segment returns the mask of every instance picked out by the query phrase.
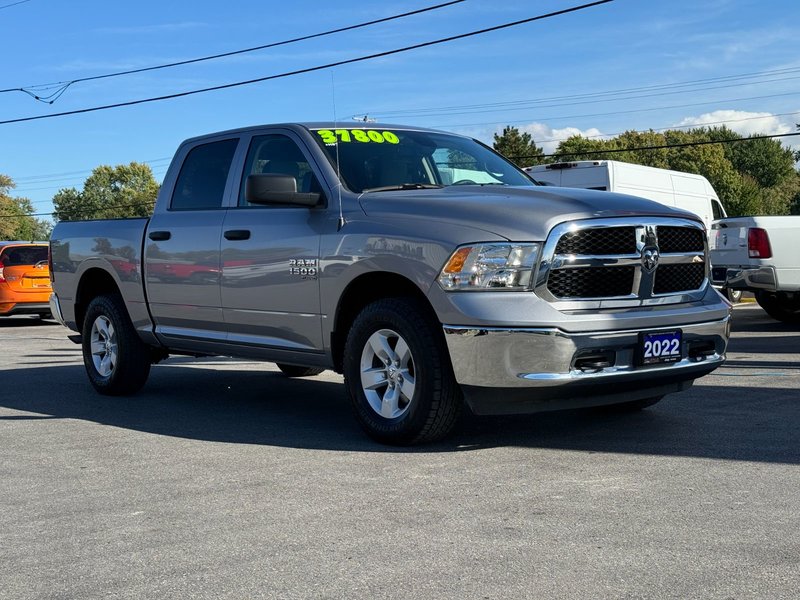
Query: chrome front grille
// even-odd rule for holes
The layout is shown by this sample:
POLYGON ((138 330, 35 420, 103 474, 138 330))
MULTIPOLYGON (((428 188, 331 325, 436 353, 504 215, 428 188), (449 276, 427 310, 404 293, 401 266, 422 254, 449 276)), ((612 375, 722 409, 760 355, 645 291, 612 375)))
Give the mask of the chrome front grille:
POLYGON ((548 238, 537 275, 535 291, 549 301, 569 303, 612 300, 641 303, 646 302, 682 301, 705 290, 707 283, 707 252, 705 232, 700 224, 689 220, 653 218, 642 218, 635 220, 626 218, 582 221, 557 226, 548 238))

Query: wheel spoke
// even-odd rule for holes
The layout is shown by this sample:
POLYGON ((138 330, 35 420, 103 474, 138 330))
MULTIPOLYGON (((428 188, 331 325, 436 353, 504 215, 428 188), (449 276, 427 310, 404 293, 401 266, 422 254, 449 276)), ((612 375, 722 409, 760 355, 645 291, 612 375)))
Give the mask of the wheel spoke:
POLYGON ((95 325, 99 336, 101 340, 107 340, 110 338, 109 327, 110 324, 108 320, 103 317, 101 317, 96 320, 95 325))
POLYGON ((369 338, 368 342, 372 349, 375 355, 379 357, 383 361, 394 359, 394 352, 389 344, 388 337, 381 331, 377 331, 369 338))
POLYGON ((415 378, 406 371, 401 371, 403 379, 400 390, 408 402, 412 402, 411 401, 414 395, 415 387, 415 378))
POLYGON ((377 368, 373 368, 362 371, 361 378, 363 388, 367 390, 374 390, 382 386, 387 385, 385 373, 385 369, 379 367, 377 368))
POLYGON ((91 340, 91 355, 102 355, 105 351, 105 344, 98 340, 91 340))
POLYGON ((386 418, 393 418, 398 409, 399 403, 399 398, 400 394, 397 385, 392 387, 388 387, 382 399, 380 414, 386 418))
POLYGON ((411 353, 409 348, 406 342, 402 337, 398 337, 398 341, 394 351, 396 356, 400 363, 403 368, 407 368, 409 362, 411 358, 411 353))

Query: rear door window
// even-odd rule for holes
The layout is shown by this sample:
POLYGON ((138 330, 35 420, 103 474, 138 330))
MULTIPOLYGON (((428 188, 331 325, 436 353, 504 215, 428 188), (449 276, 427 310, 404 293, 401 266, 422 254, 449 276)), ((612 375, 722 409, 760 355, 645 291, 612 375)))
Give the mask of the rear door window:
POLYGON ((222 207, 224 192, 234 154, 238 144, 239 139, 230 139, 200 145, 192 149, 185 158, 175 186, 170 206, 170 210, 202 210, 217 209, 222 207))

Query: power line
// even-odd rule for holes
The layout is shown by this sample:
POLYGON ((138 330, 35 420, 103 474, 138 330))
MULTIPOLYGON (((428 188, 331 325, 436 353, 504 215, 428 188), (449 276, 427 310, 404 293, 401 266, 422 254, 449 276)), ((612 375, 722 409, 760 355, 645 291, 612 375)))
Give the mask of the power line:
MULTIPOLYGON (((472 114, 477 114, 502 111, 503 112, 529 110, 533 107, 538 108, 547 108, 588 104, 595 104, 601 102, 611 102, 665 96, 671 95, 730 88, 745 85, 755 85, 800 79, 800 75, 796 76, 773 79, 766 79, 762 81, 742 83, 733 83, 729 84, 668 91, 612 97, 586 97, 586 99, 574 101, 565 101, 552 104, 541 104, 537 101, 510 107, 478 108, 469 110, 455 111, 442 110, 416 115, 407 115, 410 116, 431 117, 472 114)), ((381 118, 387 119, 402 115, 389 113, 381 118)))
MULTIPOLYGON (((734 123, 753 120, 765 119, 774 117, 800 115, 799 111, 785 113, 771 113, 767 115, 717 121, 713 121, 704 123, 697 123, 682 125, 673 125, 668 127, 656 128, 651 128, 635 131, 638 133, 659 132, 688 128, 701 128, 713 125, 726 125, 730 123, 734 123)), ((581 136, 588 139, 619 136, 628 131, 623 132, 595 134, 591 135, 585 135, 581 134, 581 136)), ((565 141, 570 138, 552 138, 546 139, 533 140, 538 143, 545 143, 565 141)))
MULTIPOLYGON (((90 174, 94 169, 82 169, 84 170, 17 177, 12 178, 16 185, 14 191, 37 191, 41 189, 54 189, 62 186, 51 186, 44 188, 28 188, 27 185, 51 182, 65 181, 59 177, 66 176, 90 174)), ((771 113, 766 115, 707 122, 682 125, 673 125, 665 127, 644 129, 637 132, 641 133, 652 131, 656 132, 687 128, 696 128, 770 118, 777 117, 799 115, 800 111, 781 113, 771 113)), ((591 135, 581 135, 587 139, 619 136, 624 132, 617 132, 615 133, 603 133, 591 135)), ((136 162, 153 165, 153 163, 171 161, 172 156, 136 161, 136 162)), ((539 143, 561 142, 570 138, 550 138, 534 140, 539 143)), ((153 166, 154 171, 165 168, 166 164, 153 166)), ((80 177, 67 177, 67 182, 80 177)))
POLYGON ((25 3, 31 1, 29 0, 19 0, 19 1, 0 6, 0 10, 8 8, 25 3))
MULTIPOLYGON (((140 202, 140 203, 121 205, 117 205, 101 207, 95 207, 66 211, 62 211, 71 213, 84 214, 99 210, 113 210, 127 208, 153 207, 155 203, 153 202, 140 202)), ((55 216, 61 211, 54 211, 52 212, 18 214, 10 214, 0 215, 0 218, 14 218, 50 216, 55 216)))
MULTIPOLYGON (((564 105, 559 101, 583 99, 591 99, 606 96, 616 96, 629 93, 670 89, 681 87, 695 87, 701 84, 727 82, 740 80, 792 74, 800 72, 800 67, 789 67, 781 69, 746 73, 710 78, 679 82, 658 84, 587 93, 499 102, 449 106, 420 108, 390 111, 382 114, 386 118, 409 116, 426 116, 446 110, 449 115, 454 111, 484 108, 499 108, 558 101, 558 106, 564 105)), ((371 113, 378 112, 372 109, 371 113)), ((756 84, 765 82, 752 82, 756 84)), ((686 90, 690 91, 701 91, 699 90, 686 90)), ((778 81, 782 79, 769 81, 778 81)))
POLYGON ((464 2, 466 0, 453 0, 447 2, 379 19, 286 40, 238 50, 152 66, 115 72, 49 84, 43 84, 30 86, 0 89, 0 93, 6 93, 16 91, 26 93, 35 99, 51 104, 66 91, 69 86, 77 83, 157 70, 217 59, 290 44, 366 27, 432 11, 464 2), (35 89, 45 91, 52 89, 57 90, 48 96, 41 96, 34 93, 35 89))
MULTIPOLYGON (((81 175, 90 173, 95 169, 85 169, 76 171, 57 173, 45 174, 30 176, 25 176, 13 179, 15 183, 30 184, 41 183, 49 181, 58 181, 60 177, 76 175, 81 175)), ((155 159, 151 159, 140 161, 131 161, 143 164, 147 164, 151 165, 158 162, 171 161, 173 157, 163 157, 155 159)), ((157 165, 153 168, 160 168, 167 165, 157 165)), ((73 177, 69 177, 69 179, 73 179, 73 177)))
POLYGON ((159 101, 248 85, 260 82, 293 76, 384 57, 453 41, 513 27, 532 22, 562 15, 613 2, 615 0, 597 0, 593 2, 564 9, 491 27, 382 52, 306 68, 258 78, 154 97, 56 113, 19 118, 0 121, 0 125, 92 112, 159 101))
MULTIPOLYGON (((577 114, 542 117, 537 118, 541 120, 560 120, 576 118, 607 116, 645 112, 649 112, 708 105, 724 102, 734 102, 752 100, 758 100, 778 97, 793 96, 797 96, 799 92, 788 92, 784 93, 734 98, 720 99, 710 101, 663 106, 647 108, 605 112, 599 113, 577 114)), ((433 127, 464 127, 488 125, 505 125, 517 123, 525 123, 537 120, 536 116, 531 118, 512 120, 495 121, 489 122, 433 125, 433 127)))
MULTIPOLYGON (((672 144, 644 146, 620 149, 613 149, 598 151, 536 155, 522 155, 506 156, 507 159, 517 159, 530 158, 574 156, 608 154, 645 150, 667 149, 715 144, 725 144, 786 137, 800 136, 800 131, 795 133, 755 136, 723 140, 707 141, 697 141, 672 144)), ((59 211, 54 211, 49 213, 13 214, 0 215, 0 218, 51 216, 56 215, 59 211)), ((136 204, 102 207, 108 210, 120 208, 127 208, 154 205, 148 202, 136 204)), ((86 209, 85 213, 95 208, 86 209)))
POLYGON ((724 144, 786 137, 799 136, 800 132, 769 135, 753 136, 724 140, 719 140, 697 141, 673 144, 645 146, 629 148, 621 148, 605 150, 568 153, 557 153, 538 155, 512 156, 506 158, 519 159, 526 158, 576 156, 606 154, 646 150, 652 150, 699 146, 714 144, 724 144))

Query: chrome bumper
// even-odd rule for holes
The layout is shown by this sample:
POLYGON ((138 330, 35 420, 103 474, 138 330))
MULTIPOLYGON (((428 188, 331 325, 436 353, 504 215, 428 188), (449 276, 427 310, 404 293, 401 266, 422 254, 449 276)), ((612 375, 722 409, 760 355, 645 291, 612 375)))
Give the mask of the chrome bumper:
POLYGON ((550 410, 561 408, 606 404, 655 396, 685 389, 695 379, 710 372, 723 363, 730 330, 730 316, 721 320, 696 324, 646 329, 650 332, 682 330, 682 359, 674 363, 646 366, 636 364, 640 330, 571 333, 555 328, 479 328, 444 325, 444 331, 455 375, 474 411, 480 414, 496 414, 550 410), (581 362, 583 358, 601 354, 608 362, 607 366, 592 368, 581 362))
POLYGON ((756 290, 777 291, 777 279, 774 267, 759 267, 755 268, 728 268, 726 272, 724 286, 731 289, 742 290, 756 290))

